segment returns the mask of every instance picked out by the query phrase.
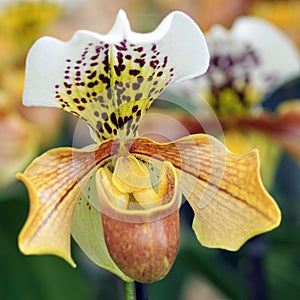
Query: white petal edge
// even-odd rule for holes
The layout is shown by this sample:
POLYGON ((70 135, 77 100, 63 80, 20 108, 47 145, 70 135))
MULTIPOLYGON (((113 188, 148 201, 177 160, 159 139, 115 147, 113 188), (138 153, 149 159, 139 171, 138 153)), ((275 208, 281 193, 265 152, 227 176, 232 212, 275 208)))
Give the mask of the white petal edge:
POLYGON ((140 33, 132 32, 125 12, 120 10, 113 27, 106 35, 84 30, 77 31, 69 41, 65 42, 49 37, 40 38, 32 47, 29 52, 27 57, 23 98, 23 104, 27 106, 46 106, 59 107, 57 101, 55 101, 54 86, 62 80, 65 63, 66 58, 70 58, 79 59, 86 46, 90 43, 94 43, 100 41, 111 44, 119 43, 124 37, 131 43, 142 45, 156 42, 162 52, 170 58, 171 65, 176 69, 174 81, 179 81, 199 76, 207 70, 209 62, 209 55, 208 50, 204 36, 198 26, 190 17, 183 13, 178 11, 170 13, 153 32, 147 33, 140 33))
POLYGON ((251 16, 245 16, 237 19, 234 23, 231 29, 232 33, 239 39, 245 41, 257 49, 262 57, 263 65, 263 70, 275 70, 281 81, 283 81, 290 77, 294 76, 300 72, 300 58, 299 53, 296 47, 282 31, 274 25, 267 21, 257 17, 251 16))

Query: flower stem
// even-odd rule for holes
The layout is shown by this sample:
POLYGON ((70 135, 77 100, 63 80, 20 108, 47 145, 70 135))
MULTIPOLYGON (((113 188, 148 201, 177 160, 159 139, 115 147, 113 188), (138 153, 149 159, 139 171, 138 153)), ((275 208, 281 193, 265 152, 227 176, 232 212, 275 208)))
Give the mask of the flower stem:
POLYGON ((149 300, 148 292, 148 288, 147 284, 139 283, 140 282, 135 282, 136 299, 137 300, 149 300))
POLYGON ((134 293, 134 287, 133 282, 124 282, 123 286, 124 288, 125 300, 135 300, 134 293))

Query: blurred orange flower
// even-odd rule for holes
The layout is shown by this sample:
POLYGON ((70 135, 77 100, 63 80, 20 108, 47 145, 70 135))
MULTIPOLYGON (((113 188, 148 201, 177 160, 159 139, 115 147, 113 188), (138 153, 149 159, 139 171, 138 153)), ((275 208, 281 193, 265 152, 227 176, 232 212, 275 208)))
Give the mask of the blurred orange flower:
POLYGON ((48 145, 53 141, 57 134, 62 123, 62 116, 59 111, 48 108, 38 108, 30 111, 21 105, 22 93, 24 80, 25 58, 29 48, 35 40, 45 31, 47 27, 57 19, 62 9, 62 3, 59 1, 33 1, 1 1, 0 10, 0 110, 0 187, 5 186, 14 181, 14 175, 17 171, 21 171, 25 166, 40 150, 40 148, 48 145))
POLYGON ((262 1, 258 2, 250 8, 248 13, 252 14, 267 20, 271 22, 280 28, 294 41, 296 45, 300 48, 300 2, 297 0, 296 1, 290 0, 281 0, 277 1, 262 1))

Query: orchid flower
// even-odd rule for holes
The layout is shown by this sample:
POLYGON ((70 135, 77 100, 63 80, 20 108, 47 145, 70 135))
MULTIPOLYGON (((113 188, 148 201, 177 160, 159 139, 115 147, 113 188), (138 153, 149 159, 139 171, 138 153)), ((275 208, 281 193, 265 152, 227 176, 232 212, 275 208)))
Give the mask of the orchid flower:
POLYGON ((64 42, 48 37, 42 38, 35 43, 28 54, 23 101, 24 105, 37 105, 58 107, 86 121, 96 144, 87 149, 61 148, 50 150, 34 160, 18 178, 24 182, 29 192, 30 208, 27 220, 19 236, 19 248, 25 254, 56 254, 75 266, 70 251, 70 239, 71 235, 83 251, 95 264, 114 273, 126 281, 154 282, 161 279, 168 273, 176 257, 179 241, 179 209, 183 193, 195 212, 193 228, 200 243, 205 246, 236 250, 249 238, 277 227, 280 222, 280 211, 275 202, 263 187, 259 173, 259 160, 257 150, 241 155, 232 154, 219 140, 204 134, 200 134, 165 143, 159 143, 138 134, 138 127, 142 118, 154 100, 171 84, 203 74, 208 67, 209 57, 206 42, 197 25, 186 14, 179 12, 170 13, 153 32, 144 34, 132 32, 124 10, 120 11, 113 27, 106 36, 88 31, 77 31, 70 41, 64 42))
MULTIPOLYGON (((218 117, 223 127, 226 144, 230 150, 239 153, 247 152, 254 148, 258 148, 261 155, 263 179, 267 185, 271 185, 276 163, 280 154, 281 147, 290 151, 299 161, 300 157, 299 145, 300 125, 300 101, 295 101, 290 104, 285 103, 283 107, 279 107, 275 113, 269 112, 263 105, 263 99, 274 89, 285 81, 300 74, 300 57, 296 48, 288 38, 278 29, 266 21, 258 18, 249 16, 238 18, 229 30, 219 25, 215 25, 206 33, 206 37, 210 54, 210 65, 207 72, 204 76, 192 80, 187 83, 189 93, 191 98, 196 98, 199 114, 203 116, 207 102, 218 117)), ((193 124, 187 120, 182 123, 192 132, 201 132, 199 124, 193 124)), ((202 125, 206 122, 202 118, 202 125)))
POLYGON ((206 38, 210 54, 210 66, 205 76, 199 78, 198 82, 194 81, 195 88, 200 91, 203 96, 214 109, 218 116, 229 115, 240 115, 246 113, 258 103, 263 100, 264 96, 280 83, 292 76, 298 75, 300 68, 300 59, 297 50, 287 37, 276 28, 269 23, 256 17, 239 17, 229 30, 219 25, 215 25, 206 34, 206 38))

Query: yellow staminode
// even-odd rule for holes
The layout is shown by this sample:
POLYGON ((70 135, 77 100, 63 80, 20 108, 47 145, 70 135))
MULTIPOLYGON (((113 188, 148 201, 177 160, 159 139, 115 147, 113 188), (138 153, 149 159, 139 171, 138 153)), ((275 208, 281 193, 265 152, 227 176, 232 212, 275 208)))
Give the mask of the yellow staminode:
POLYGON ((115 195, 114 204, 117 207, 123 209, 147 209, 158 206, 162 204, 163 195, 166 190, 166 182, 164 166, 162 165, 159 173, 154 175, 150 173, 149 167, 147 166, 145 162, 140 161, 130 154, 128 157, 119 157, 116 162, 116 163, 113 173, 107 165, 99 170, 105 181, 104 185, 115 195), (159 186, 156 193, 156 186, 159 186))

